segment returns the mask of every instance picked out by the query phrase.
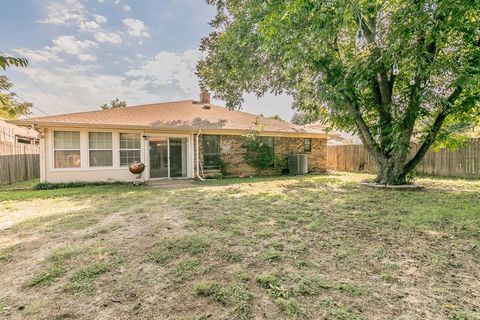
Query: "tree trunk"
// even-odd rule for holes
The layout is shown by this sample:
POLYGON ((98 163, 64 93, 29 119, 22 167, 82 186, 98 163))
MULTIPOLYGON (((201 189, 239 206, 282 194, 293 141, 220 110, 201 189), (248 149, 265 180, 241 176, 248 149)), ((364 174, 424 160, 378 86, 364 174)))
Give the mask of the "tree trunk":
POLYGON ((405 162, 397 159, 391 158, 381 164, 376 178, 375 182, 380 184, 399 185, 408 183, 406 178, 409 172, 405 172, 405 162))

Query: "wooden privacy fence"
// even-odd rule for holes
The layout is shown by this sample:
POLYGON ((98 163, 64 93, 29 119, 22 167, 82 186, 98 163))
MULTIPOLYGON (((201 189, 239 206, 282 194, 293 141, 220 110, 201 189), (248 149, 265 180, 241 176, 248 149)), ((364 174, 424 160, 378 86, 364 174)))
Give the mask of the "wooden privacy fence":
POLYGON ((0 141, 0 185, 9 184, 19 181, 27 180, 39 177, 40 173, 39 154, 39 146, 35 145, 16 143, 0 141))
MULTIPOLYGON (((454 151, 446 149, 442 149, 438 151, 429 150, 424 158, 416 168, 416 173, 421 174, 439 176, 466 177, 476 177, 480 178, 480 139, 471 139, 462 147, 454 151)), ((327 151, 327 168, 331 170, 362 172, 376 172, 377 168, 374 160, 362 145, 337 145, 335 146, 328 146, 327 151)), ((420 146, 416 145, 412 148, 411 155, 412 157, 420 146)))

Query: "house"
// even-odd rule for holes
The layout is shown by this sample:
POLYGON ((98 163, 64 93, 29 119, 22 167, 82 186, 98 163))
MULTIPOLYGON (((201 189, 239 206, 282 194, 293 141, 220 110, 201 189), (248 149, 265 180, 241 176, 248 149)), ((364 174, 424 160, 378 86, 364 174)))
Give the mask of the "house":
POLYGON ((31 129, 33 128, 28 128, 9 123, 4 119, 0 118, 0 142, 9 142, 13 144, 29 144, 34 145, 39 143, 38 135, 39 135, 38 131, 31 129))
MULTIPOLYGON (((130 181, 134 178, 127 168, 130 163, 140 160, 147 166, 142 178, 147 180, 154 179, 195 178, 218 174, 219 170, 219 159, 224 165, 224 169, 229 176, 247 176, 255 174, 257 170, 245 162, 244 135, 254 130, 259 130, 263 142, 273 147, 276 156, 286 156, 293 153, 308 153, 309 172, 325 171, 326 167, 326 146, 328 135, 323 131, 303 128, 286 122, 238 111, 231 111, 224 107, 211 105, 209 92, 203 92, 199 101, 189 100, 136 106, 42 117, 12 121, 18 125, 33 126, 41 131, 41 181, 52 182, 95 181, 130 181)), ((285 168, 278 165, 269 170, 269 174, 279 173, 285 168)))
POLYGON ((330 125, 320 121, 315 123, 309 124, 304 126, 304 128, 309 129, 313 129, 323 131, 329 133, 329 138, 327 142, 327 146, 342 145, 361 145, 362 143, 360 139, 357 135, 350 133, 344 131, 332 130, 330 125))

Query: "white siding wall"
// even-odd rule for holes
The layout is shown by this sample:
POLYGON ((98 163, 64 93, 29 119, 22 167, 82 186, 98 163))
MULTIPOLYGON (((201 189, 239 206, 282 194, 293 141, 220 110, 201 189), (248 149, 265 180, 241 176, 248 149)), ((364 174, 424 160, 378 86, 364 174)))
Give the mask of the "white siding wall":
MULTIPOLYGON (((139 130, 125 130, 95 129, 49 128, 44 130, 44 135, 41 141, 41 166, 40 170, 41 174, 41 181, 54 183, 63 182, 90 181, 88 182, 101 181, 133 181, 133 176, 129 171, 127 167, 120 167, 119 146, 119 133, 138 133, 141 135, 154 136, 169 135, 168 133, 154 132, 146 132, 139 130), (81 163, 81 167, 77 168, 54 168, 53 147, 53 131, 80 131, 81 163), (89 167, 88 132, 112 132, 113 167, 89 167)), ((147 168, 143 174, 143 179, 149 179, 149 153, 148 140, 141 138, 141 161, 146 164, 147 168)), ((193 161, 192 157, 193 147, 191 134, 182 135, 189 138, 187 154, 187 176, 193 179, 193 161)), ((181 136, 174 134, 170 136, 181 136)))
MULTIPOLYGON (((40 171, 45 173, 45 178, 41 177, 41 181, 52 182, 99 181, 133 181, 133 175, 129 172, 128 167, 120 167, 119 148, 119 132, 125 132, 140 133, 141 137, 143 135, 142 131, 121 130, 85 129, 59 128, 45 130, 42 141, 45 145, 44 163, 45 169, 40 171), (54 168, 53 151, 53 131, 80 131, 81 168, 54 168), (113 167, 89 167, 88 132, 112 132, 113 167)), ((141 150, 141 161, 146 163, 145 149, 145 142, 142 137, 141 150)))

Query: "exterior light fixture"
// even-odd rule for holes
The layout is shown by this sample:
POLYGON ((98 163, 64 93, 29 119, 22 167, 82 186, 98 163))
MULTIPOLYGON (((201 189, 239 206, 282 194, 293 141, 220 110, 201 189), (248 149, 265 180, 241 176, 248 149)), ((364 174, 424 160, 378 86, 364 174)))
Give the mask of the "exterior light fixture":
POLYGON ((395 76, 399 74, 400 72, 400 70, 396 62, 393 66, 392 71, 393 75, 395 75, 395 76))

